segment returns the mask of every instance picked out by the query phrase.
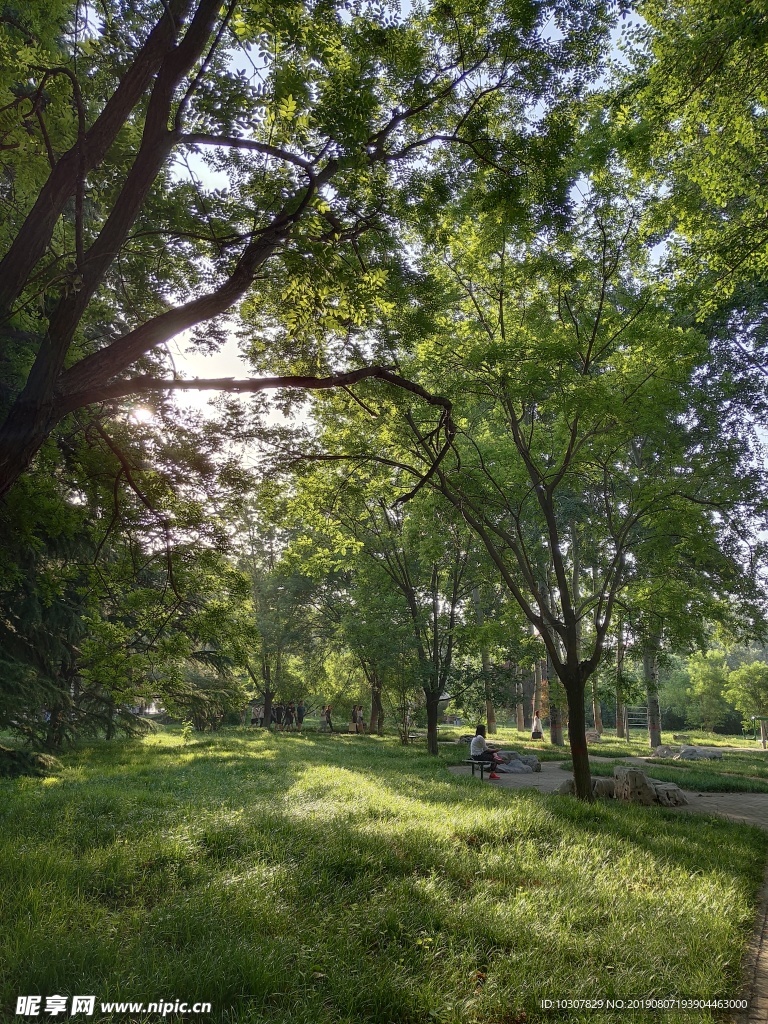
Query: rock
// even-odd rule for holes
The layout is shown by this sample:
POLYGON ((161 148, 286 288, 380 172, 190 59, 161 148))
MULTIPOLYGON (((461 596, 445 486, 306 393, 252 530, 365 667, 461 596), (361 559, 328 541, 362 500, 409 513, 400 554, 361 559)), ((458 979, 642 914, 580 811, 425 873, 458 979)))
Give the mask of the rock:
POLYGON ((595 730, 586 730, 585 736, 587 743, 596 743, 601 741, 600 733, 595 730))
POLYGON ((615 782, 614 778, 596 777, 592 779, 592 793, 594 798, 614 798, 615 782))
POLYGON ((695 747, 687 745, 683 745, 674 759, 691 760, 699 760, 699 755, 697 750, 695 747))
POLYGON ((614 793, 615 799, 638 804, 645 806, 649 806, 657 802, 654 788, 650 784, 642 771, 636 768, 616 765, 614 769, 614 793))
POLYGON ((679 734, 673 734, 673 738, 676 742, 681 743, 690 744, 690 737, 686 735, 679 734))
POLYGON ((722 752, 715 750, 706 750, 692 746, 687 746, 683 745, 679 753, 675 755, 674 759, 679 760, 699 760, 722 759, 722 752))
MULTIPOLYGON (((596 777, 592 779, 592 794, 594 798, 612 798, 646 806, 657 804, 662 806, 671 807, 686 805, 688 801, 682 790, 676 784, 648 778, 642 770, 633 767, 616 765, 613 778, 596 777)), ((574 779, 566 779, 558 788, 559 795, 575 795, 576 790, 574 779)))
POLYGON ((533 773, 533 768, 519 760, 514 760, 507 764, 502 764, 497 767, 497 771, 504 773, 517 774, 528 774, 533 773))
POLYGON ((654 749, 653 756, 660 758, 671 758, 678 754, 681 748, 662 744, 654 749))
POLYGON ((655 792, 657 801, 660 805, 673 807, 678 806, 687 805, 688 801, 684 793, 676 784, 672 783, 659 782, 655 780, 649 780, 652 784, 655 792))
POLYGON ((517 763, 521 763, 530 767, 533 772, 541 772, 541 763, 536 755, 523 755, 515 751, 510 751, 502 750, 498 752, 507 764, 517 763))

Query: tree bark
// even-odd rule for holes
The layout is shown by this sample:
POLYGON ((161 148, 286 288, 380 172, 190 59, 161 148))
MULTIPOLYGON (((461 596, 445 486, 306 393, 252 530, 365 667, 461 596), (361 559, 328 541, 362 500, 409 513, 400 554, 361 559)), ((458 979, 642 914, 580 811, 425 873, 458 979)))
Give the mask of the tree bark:
MULTIPOLYGON (((490 669, 490 658, 487 646, 483 643, 481 647, 481 659, 485 693, 486 713, 487 732, 494 735, 497 731, 497 724, 491 692, 490 669)), ((472 596, 477 622, 481 628, 484 623, 485 619, 478 587, 473 587, 472 596)))
POLYGON ((541 662, 538 658, 533 666, 534 691, 532 712, 534 713, 542 708, 542 700, 543 694, 542 677, 541 662))
POLYGON ((617 656, 616 679, 616 730, 617 738, 625 738, 625 710, 623 696, 623 682, 622 678, 625 654, 625 648, 623 632, 623 623, 619 622, 617 656))
POLYGON ((601 711, 600 701, 598 691, 597 677, 593 675, 591 682, 593 716, 595 729, 601 736, 604 730, 601 711))
POLYGON ((561 709, 556 703, 550 701, 549 711, 550 729, 550 744, 557 746, 565 746, 561 709))
POLYGON ((563 680, 567 696, 569 719, 569 739, 577 798, 590 802, 593 800, 587 744, 585 738, 586 721, 584 706, 585 687, 583 681, 578 678, 569 677, 563 680))
POLYGON ((525 732, 524 709, 524 695, 522 675, 522 669, 518 666, 515 671, 517 676, 516 683, 516 716, 517 732, 525 732))
POLYGON ((655 635, 646 642, 643 651, 643 667, 648 706, 647 712, 649 741, 651 750, 662 744, 659 700, 658 695, 658 651, 660 644, 660 637, 655 635))
POLYGON ((374 667, 368 668, 364 664, 364 670, 371 687, 371 713, 369 723, 369 734, 374 734, 383 735, 383 724, 384 718, 382 700, 381 696, 382 692, 382 683, 377 670, 374 667))
POLYGON ((429 753, 436 756, 438 753, 438 710, 440 693, 432 690, 426 691, 427 727, 427 744, 429 753))
MULTIPOLYGON (((486 693, 486 712, 487 730, 488 734, 495 734, 497 731, 497 724, 494 705, 490 698, 486 693)), ((489 684, 486 680, 486 688, 488 688, 489 684)))
MULTIPOLYGON (((553 684, 555 678, 550 659, 548 656, 545 663, 547 667, 546 678, 546 687, 548 695, 550 726, 550 741, 552 745, 559 746, 565 746, 563 730, 563 724, 562 711, 557 698, 553 684)), ((544 685, 544 681, 542 681, 542 690, 544 685)))

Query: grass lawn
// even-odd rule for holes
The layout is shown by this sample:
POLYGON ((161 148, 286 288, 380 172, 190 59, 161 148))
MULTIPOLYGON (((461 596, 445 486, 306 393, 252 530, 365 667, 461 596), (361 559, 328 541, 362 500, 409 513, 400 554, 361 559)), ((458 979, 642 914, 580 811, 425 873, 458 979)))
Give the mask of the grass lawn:
MULTIPOLYGON (((530 740, 530 733, 518 733, 515 728, 500 727, 495 735, 489 737, 489 741, 505 745, 517 750, 535 753, 543 760, 562 760, 570 756, 566 730, 564 747, 553 747, 550 742, 545 728, 545 738, 539 741, 530 740)), ((624 758, 628 756, 648 756, 651 752, 647 732, 638 728, 632 730, 630 741, 615 737, 615 730, 606 730, 599 742, 589 744, 589 754, 605 757, 624 758)), ((759 744, 752 739, 739 736, 727 736, 693 730, 685 733, 691 739, 691 745, 749 748, 750 753, 738 754, 750 758, 756 764, 763 764, 763 771, 768 779, 768 751, 763 751, 759 744)), ((474 727, 441 727, 439 734, 440 741, 456 740, 459 736, 474 734, 474 727)), ((673 739, 671 731, 663 731, 662 743, 679 746, 673 739)))
MULTIPOLYGON (((703 792, 733 792, 768 793, 768 760, 748 754, 732 753, 723 753, 722 760, 710 761, 675 761, 668 759, 649 758, 643 770, 652 777, 662 781, 673 782, 685 789, 703 792)), ((593 776, 612 776, 614 766, 611 762, 603 763, 592 761, 589 767, 593 776)), ((561 765, 566 770, 572 770, 571 760, 566 760, 561 765)))
POLYGON ((435 760, 419 747, 401 748, 393 738, 269 734, 235 729, 184 745, 178 732, 164 731, 142 741, 96 744, 66 755, 58 777, 0 780, 0 1020, 13 1020, 17 995, 96 994, 97 1012, 83 1021, 155 1022, 172 1016, 99 1014, 100 1001, 211 1001, 211 1019, 226 1024, 430 1024, 518 1024, 542 1020, 702 1021, 725 1019, 716 1011, 542 1013, 539 1001, 673 996, 709 999, 738 996, 742 948, 749 937, 768 844, 768 834, 724 821, 603 803, 585 806, 569 798, 500 789, 445 770, 460 757, 455 748, 435 760))

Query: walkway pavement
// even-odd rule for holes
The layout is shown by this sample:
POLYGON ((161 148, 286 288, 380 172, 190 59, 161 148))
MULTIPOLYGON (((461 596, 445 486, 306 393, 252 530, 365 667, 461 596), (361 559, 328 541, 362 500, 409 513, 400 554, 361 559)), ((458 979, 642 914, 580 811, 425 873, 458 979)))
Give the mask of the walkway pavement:
MULTIPOLYGON (((768 864, 766 868, 757 911, 755 931, 744 959, 744 980, 742 997, 748 999, 748 1011, 732 1016, 733 1024, 768 1024, 768 864)), ((715 814, 768 830, 768 794, 746 793, 703 793, 685 790, 689 805, 668 809, 681 813, 715 814)), ((572 778, 572 773, 563 770, 558 762, 542 762, 542 772, 530 774, 502 774, 497 782, 486 780, 481 784, 510 789, 535 789, 543 793, 555 793, 566 779, 572 778)), ((448 769, 455 774, 468 775, 471 771, 471 766, 459 765, 448 769)), ((628 757, 620 760, 644 766, 646 758, 628 757)), ((617 759, 595 757, 590 760, 613 761, 617 759)), ((645 769, 651 777, 654 767, 648 764, 645 769)))

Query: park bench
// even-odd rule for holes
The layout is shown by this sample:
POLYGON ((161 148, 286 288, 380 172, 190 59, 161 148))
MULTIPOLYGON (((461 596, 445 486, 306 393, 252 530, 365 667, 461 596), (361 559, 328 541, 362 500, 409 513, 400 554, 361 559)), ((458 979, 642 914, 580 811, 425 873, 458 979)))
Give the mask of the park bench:
POLYGON ((472 776, 474 777, 476 768, 480 770, 481 778, 481 782, 484 778, 484 774, 486 771, 490 773, 493 772, 496 766, 490 762, 484 761, 479 761, 469 758, 463 762, 472 766, 472 776))

